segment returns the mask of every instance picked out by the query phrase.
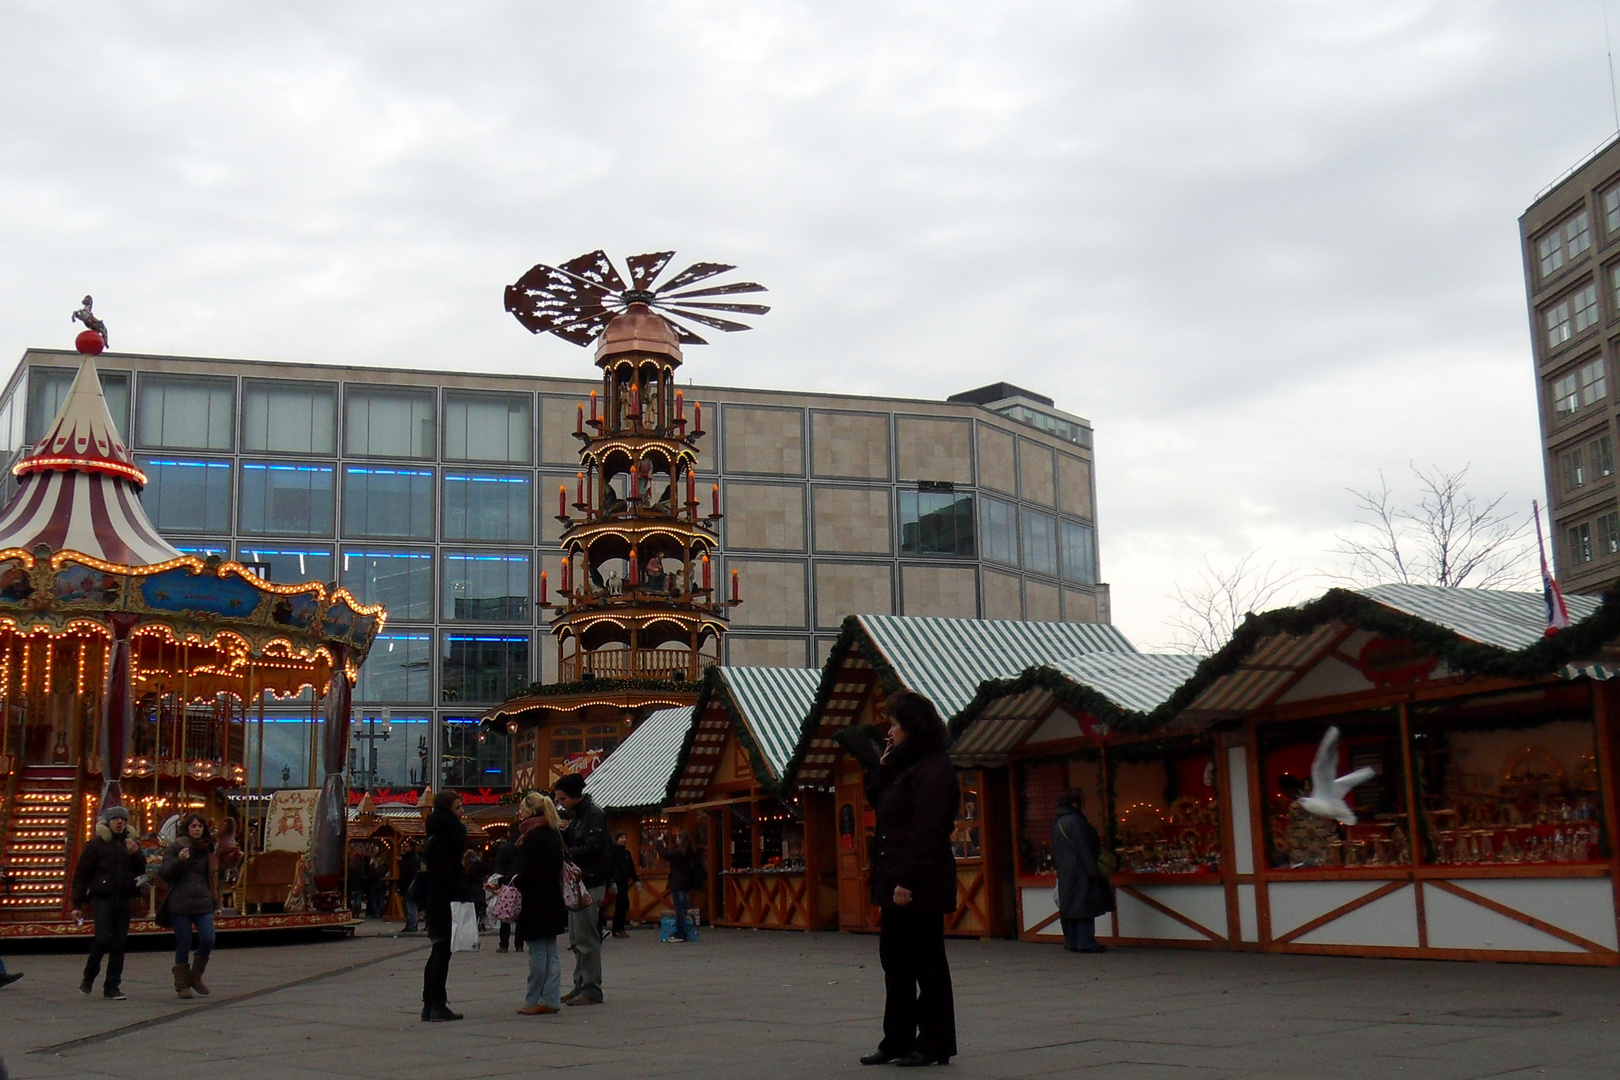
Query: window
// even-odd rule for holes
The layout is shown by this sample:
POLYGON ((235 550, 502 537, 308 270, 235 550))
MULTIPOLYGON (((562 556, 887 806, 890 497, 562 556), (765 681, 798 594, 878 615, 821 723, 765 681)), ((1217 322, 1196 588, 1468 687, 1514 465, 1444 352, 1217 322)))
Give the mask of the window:
POLYGON ((1589 406, 1606 397, 1606 370, 1604 360, 1600 357, 1581 367, 1578 371, 1582 407, 1589 406))
POLYGON ((1569 340, 1573 335, 1571 315, 1571 305, 1569 299, 1565 299, 1544 310, 1543 319, 1547 337, 1547 348, 1554 348, 1569 340))
POLYGON ((1620 263, 1609 267, 1609 274, 1611 289, 1611 302, 1616 311, 1620 311, 1620 263))
POLYGON ((1598 530, 1598 556, 1606 558, 1620 553, 1620 512, 1610 512, 1599 516, 1597 520, 1598 530))
POLYGON ((530 477, 507 474, 447 472, 444 477, 444 537, 448 540, 467 540, 521 544, 532 543, 533 528, 532 481, 530 477))
POLYGON ((212 556, 217 556, 224 560, 230 559, 230 549, 228 544, 185 544, 181 543, 173 545, 181 553, 205 560, 212 556))
POLYGON ((245 736, 249 788, 271 792, 283 788, 307 788, 311 741, 316 725, 307 706, 300 710, 265 708, 263 725, 256 722, 247 724, 245 736))
POLYGON ((1591 245, 1591 235, 1589 213, 1583 209, 1565 223, 1563 229, 1566 258, 1573 259, 1588 250, 1591 245))
POLYGON ((1057 552, 1056 519, 1052 516, 1026 507, 1021 509, 1023 552, 1023 565, 1025 569, 1035 573, 1057 576, 1057 552))
POLYGON ((1572 373, 1554 381, 1552 391, 1556 419, 1561 419, 1578 411, 1579 404, 1578 378, 1572 373))
POLYGON ((532 459, 532 399, 526 395, 486 394, 445 391, 445 439, 444 456, 446 460, 503 462, 528 465, 532 459))
POLYGON ((341 560, 340 583, 363 604, 384 604, 390 620, 431 620, 433 605, 433 556, 430 551, 405 549, 363 549, 345 548, 341 560))
POLYGON ((1596 284, 1589 284, 1574 294, 1572 298, 1573 306, 1573 333, 1579 333, 1599 322, 1601 317, 1596 284))
POLYGON ((231 450, 234 419, 234 387, 231 378, 143 374, 140 379, 137 415, 137 436, 142 446, 173 448, 231 450))
POLYGON ((1591 477, 1596 480, 1607 477, 1615 473, 1611 435, 1603 434, 1588 444, 1587 453, 1591 477))
POLYGON ((244 394, 242 443, 244 450, 271 453, 336 454, 336 385, 330 384, 244 380, 244 394))
POLYGON ((902 491, 899 495, 902 554, 915 555, 933 554, 972 557, 975 551, 972 496, 949 493, 902 491))
POLYGON ((1594 559, 1591 524, 1584 523, 1568 529, 1568 539, 1571 564, 1578 565, 1589 563, 1594 559))
POLYGON ((1549 230, 1536 240, 1535 247, 1541 277, 1545 279, 1590 248, 1591 242, 1590 218, 1587 210, 1583 209, 1549 230))
POLYGON ((1562 237, 1555 228, 1539 240, 1536 245, 1541 277, 1545 279, 1563 266, 1564 260, 1562 237))
POLYGON ((1063 578, 1068 581, 1083 584, 1096 584, 1096 567, 1094 531, 1090 526, 1068 521, 1059 521, 1059 530, 1063 578))
POLYGON ((27 392, 25 379, 24 385, 15 390, 0 406, 0 448, 7 457, 21 447, 26 437, 27 392))
POLYGON ((445 717, 442 724, 441 763, 443 787, 489 788, 509 786, 510 741, 506 732, 482 726, 478 717, 445 717))
POLYGON ((432 638, 428 632, 388 632, 378 635, 365 662, 360 668, 354 694, 355 702, 431 703, 432 698, 431 678, 432 638))
POLYGON ((345 424, 345 443, 348 454, 410 458, 434 458, 436 448, 434 391, 430 389, 417 390, 348 386, 346 393, 345 424))
POLYGON ((1413 841, 1406 813, 1406 786, 1398 711, 1391 707, 1261 727, 1257 733, 1261 770, 1261 806, 1269 842, 1269 864, 1276 869, 1304 870, 1411 865, 1413 841), (1307 793, 1313 760, 1327 727, 1335 726, 1342 732, 1335 766, 1340 776, 1363 767, 1373 769, 1374 777, 1354 787, 1345 798, 1360 820, 1356 826, 1343 826, 1334 820, 1309 813, 1297 801, 1307 793))
POLYGON ((428 784, 432 723, 431 718, 391 716, 386 729, 380 722, 374 727, 357 714, 351 730, 350 783, 357 789, 364 785, 379 789, 419 788, 428 784), (367 737, 374 729, 376 733, 375 740, 367 737))
POLYGON ((334 466, 321 464, 244 462, 242 466, 240 528, 243 533, 274 533, 294 535, 332 535, 334 520, 334 466))
MULTIPOLYGON (((76 369, 35 367, 29 370, 27 384, 27 403, 26 442, 31 445, 43 437, 60 412, 77 373, 76 369)), ((127 441, 129 401, 129 375, 121 372, 100 372, 99 376, 103 394, 119 436, 127 441)))
POLYGON ((1587 482, 1584 448, 1578 447, 1559 456, 1560 474, 1562 478, 1562 490, 1567 493, 1577 490, 1587 482))
POLYGON ((1601 198, 1605 219, 1605 231, 1612 234, 1620 231, 1620 186, 1616 186, 1603 193, 1601 198))
POLYGON ((442 585, 443 599, 441 617, 448 620, 473 621, 528 622, 532 620, 530 598, 530 556, 526 554, 448 552, 443 555, 442 585))
POLYGON ((140 496, 146 515, 160 531, 229 533, 231 504, 231 467, 229 462, 171 458, 141 458, 138 463, 149 479, 140 496))
POLYGON ((380 467, 345 466, 343 528, 346 535, 416 539, 433 539, 433 474, 432 470, 380 467))
POLYGON ((1021 404, 1015 404, 995 411, 1001 415, 1087 448, 1092 446, 1092 434, 1091 429, 1064 419, 1042 412, 1021 404))
POLYGON ((981 497, 984 558, 1010 566, 1018 566, 1018 538, 1015 507, 1011 504, 987 497, 981 497))
POLYGON ((273 544, 269 546, 238 545, 237 561, 259 567, 266 580, 280 584, 297 584, 313 581, 328 582, 333 580, 333 553, 330 547, 294 547, 273 544))
POLYGON ((529 636, 521 635, 447 633, 444 638, 442 652, 442 698, 448 702, 500 703, 507 700, 528 683, 529 636))

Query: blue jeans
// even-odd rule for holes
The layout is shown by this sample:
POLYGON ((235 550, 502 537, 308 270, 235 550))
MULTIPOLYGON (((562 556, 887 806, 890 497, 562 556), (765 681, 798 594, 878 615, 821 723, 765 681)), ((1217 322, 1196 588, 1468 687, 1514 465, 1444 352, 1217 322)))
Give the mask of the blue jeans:
POLYGON ((1094 948, 1098 945, 1094 930, 1095 918, 1062 918, 1061 922, 1066 946, 1072 950, 1094 948))
POLYGON ((416 932, 418 928, 418 905, 407 898, 404 902, 405 920, 405 932, 416 932))
POLYGON ((674 937, 683 938, 687 936, 687 912, 691 905, 691 894, 689 890, 671 890, 671 899, 675 909, 675 916, 674 937))
POLYGON ((560 955, 556 935, 550 935, 527 942, 529 956, 528 965, 529 969, 526 991, 525 1002, 527 1006, 543 1005, 556 1009, 561 1007, 561 966, 560 955))
POLYGON ((211 953, 215 940, 214 917, 212 913, 190 915, 174 914, 172 918, 175 937, 175 965, 187 965, 190 960, 193 925, 196 930, 196 952, 198 960, 207 959, 211 953))

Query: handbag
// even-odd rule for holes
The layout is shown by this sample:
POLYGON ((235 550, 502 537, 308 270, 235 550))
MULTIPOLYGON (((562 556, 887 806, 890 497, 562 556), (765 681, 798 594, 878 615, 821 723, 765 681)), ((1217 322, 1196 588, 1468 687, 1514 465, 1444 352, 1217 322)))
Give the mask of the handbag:
POLYGON ((153 914, 153 923, 160 928, 172 928, 173 920, 169 905, 169 892, 166 891, 162 899, 158 904, 153 914))
POLYGON ((564 904, 569 911, 578 911, 590 907, 595 901, 590 891, 584 884, 580 867, 570 860, 564 859, 560 875, 564 904))
POLYGON ((517 920, 522 910, 522 897, 520 891, 510 883, 500 886, 488 908, 489 914, 493 919, 502 922, 511 922, 517 920))
POLYGON ((452 901, 450 905, 452 921, 451 952, 477 950, 479 942, 476 904, 470 902, 452 901))

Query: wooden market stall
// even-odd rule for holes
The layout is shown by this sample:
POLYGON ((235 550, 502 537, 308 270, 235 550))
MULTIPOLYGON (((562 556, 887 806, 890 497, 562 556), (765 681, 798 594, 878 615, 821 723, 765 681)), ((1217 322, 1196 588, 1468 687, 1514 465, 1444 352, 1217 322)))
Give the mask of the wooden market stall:
POLYGON ((790 786, 792 759, 820 679, 813 669, 715 667, 707 672, 664 811, 672 822, 691 831, 710 879, 701 908, 715 925, 802 930, 828 929, 837 925, 837 876, 833 858, 832 801, 824 793, 790 786))

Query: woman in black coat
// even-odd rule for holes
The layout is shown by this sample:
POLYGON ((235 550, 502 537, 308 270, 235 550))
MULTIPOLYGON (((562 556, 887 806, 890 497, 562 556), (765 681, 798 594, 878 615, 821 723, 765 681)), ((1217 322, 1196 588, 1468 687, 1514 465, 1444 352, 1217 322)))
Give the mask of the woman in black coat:
POLYGON ((170 885, 165 900, 175 938, 175 963, 172 971, 175 991, 181 999, 192 999, 193 991, 205 995, 211 993, 203 979, 215 940, 214 915, 219 906, 213 839, 207 822, 200 814, 190 813, 180 822, 175 840, 166 851, 158 873, 170 885), (191 953, 194 936, 196 949, 194 958, 191 953))
POLYGON ((1098 865, 1101 845, 1098 833, 1083 814, 1084 791, 1070 788, 1058 798, 1052 845, 1058 881, 1058 908, 1067 951, 1098 954, 1106 949, 1095 940, 1094 919, 1115 909, 1111 884, 1098 865))
POLYGON ((467 838, 467 828, 462 819, 462 798, 452 791, 442 791, 436 795, 426 822, 426 841, 420 882, 416 886, 424 895, 423 908, 431 949, 424 970, 422 1021, 462 1020, 462 1014, 450 1011, 447 1001, 447 980, 451 954, 452 921, 450 903, 461 898, 465 888, 462 860, 467 838))
POLYGON ((957 1052, 951 979, 944 944, 944 918, 957 909, 957 875, 951 840, 960 803, 958 779, 946 751, 950 736, 932 702, 908 690, 891 695, 884 706, 890 724, 888 748, 866 781, 866 795, 876 815, 871 881, 872 901, 881 907, 880 958, 885 975, 886 997, 883 1038, 876 1053, 861 1058, 863 1064, 895 1063, 906 1067, 947 1063, 957 1052))
POLYGON ((522 899, 517 925, 520 939, 528 945, 529 969, 524 1006, 517 1011, 524 1015, 545 1015, 558 1013, 561 1003, 561 961, 556 937, 568 929, 570 915, 563 900, 561 876, 564 853, 559 815, 551 799, 533 791, 522 802, 528 814, 519 825, 515 873, 512 879, 522 899))

